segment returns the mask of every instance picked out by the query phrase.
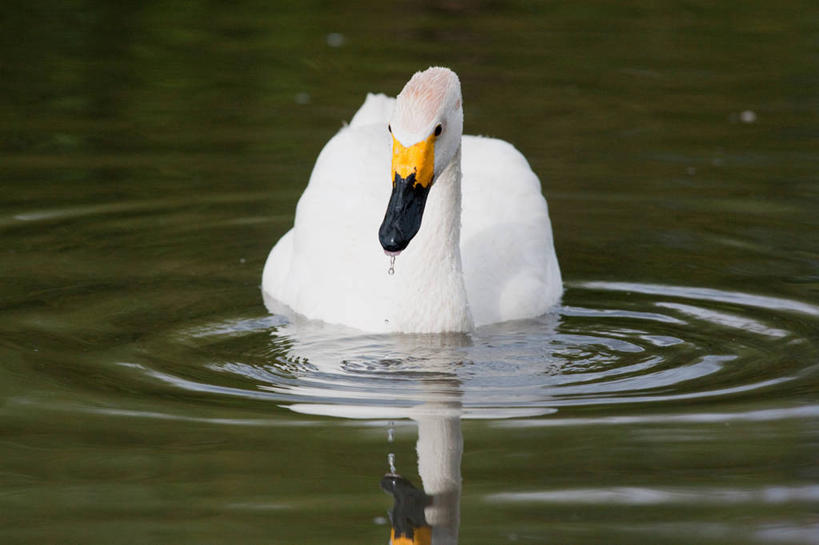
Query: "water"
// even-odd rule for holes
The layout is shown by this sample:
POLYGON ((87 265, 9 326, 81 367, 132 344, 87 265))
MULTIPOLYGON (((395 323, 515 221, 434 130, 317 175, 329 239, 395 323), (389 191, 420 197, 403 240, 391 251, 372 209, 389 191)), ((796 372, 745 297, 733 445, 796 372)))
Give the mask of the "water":
POLYGON ((813 3, 574 4, 533 6, 511 2, 426 5, 362 3, 343 12, 304 3, 287 8, 260 3, 120 6, 70 2, 10 7, 1 21, 0 108, 0 433, 0 535, 4 543, 385 543, 392 499, 378 489, 391 452, 403 476, 439 501, 428 514, 437 543, 815 543, 819 534, 819 183, 819 13, 813 3), (377 336, 325 325, 286 321, 266 311, 259 289, 262 264, 272 244, 291 226, 296 203, 320 148, 370 91, 397 92, 413 71, 439 62, 458 70, 464 89, 466 131, 510 139, 544 181, 566 288, 561 307, 540 319, 483 327, 469 335, 377 336))

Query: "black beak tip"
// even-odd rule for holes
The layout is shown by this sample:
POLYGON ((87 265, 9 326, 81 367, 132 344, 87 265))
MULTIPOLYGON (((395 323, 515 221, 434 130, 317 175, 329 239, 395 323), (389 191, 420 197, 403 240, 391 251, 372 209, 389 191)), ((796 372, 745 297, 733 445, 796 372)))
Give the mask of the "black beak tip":
POLYGON ((415 183, 415 177, 414 173, 406 178, 402 178, 396 173, 392 191, 383 222, 379 229, 379 241, 386 252, 394 253, 403 251, 417 233, 420 227, 429 188, 415 183))
POLYGON ((402 252, 408 245, 409 241, 399 237, 394 233, 383 233, 379 232, 379 240, 383 249, 388 252, 402 252))

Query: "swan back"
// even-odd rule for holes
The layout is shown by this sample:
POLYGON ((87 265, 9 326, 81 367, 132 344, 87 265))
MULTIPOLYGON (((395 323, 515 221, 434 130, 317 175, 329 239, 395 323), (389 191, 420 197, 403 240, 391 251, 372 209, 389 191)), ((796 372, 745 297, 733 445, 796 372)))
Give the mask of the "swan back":
POLYGON ((368 93, 364 102, 349 123, 349 127, 360 127, 370 125, 387 125, 388 121, 392 114, 395 107, 396 99, 380 93, 378 94, 368 93))

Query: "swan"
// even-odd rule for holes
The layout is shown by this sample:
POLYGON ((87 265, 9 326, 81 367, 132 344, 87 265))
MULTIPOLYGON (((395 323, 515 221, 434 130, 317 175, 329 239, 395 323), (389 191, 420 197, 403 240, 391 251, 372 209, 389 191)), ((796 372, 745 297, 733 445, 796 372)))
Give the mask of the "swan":
POLYGON ((562 296, 561 274, 554 248, 547 203, 542 194, 540 182, 521 153, 510 144, 499 139, 463 135, 463 106, 459 77, 449 68, 432 67, 414 74, 396 98, 370 93, 356 115, 323 148, 296 208, 294 225, 272 248, 265 263, 261 286, 267 305, 274 311, 291 311, 306 318, 347 326, 363 331, 417 333, 467 332, 480 325, 538 316, 547 312, 562 296))

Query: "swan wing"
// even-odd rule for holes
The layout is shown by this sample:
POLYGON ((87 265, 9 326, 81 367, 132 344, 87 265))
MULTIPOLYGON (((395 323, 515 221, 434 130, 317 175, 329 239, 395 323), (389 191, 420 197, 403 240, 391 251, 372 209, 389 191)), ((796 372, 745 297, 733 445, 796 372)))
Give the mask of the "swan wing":
POLYGON ((376 331, 385 329, 384 321, 390 302, 386 272, 388 261, 378 241, 377 234, 389 196, 390 143, 384 124, 349 125, 338 132, 325 146, 318 158, 308 184, 297 205, 294 226, 270 252, 263 275, 263 291, 308 318, 317 318, 329 322, 346 324, 363 330, 376 331))
POLYGON ((562 292, 561 276, 554 248, 547 203, 541 192, 541 184, 523 155, 509 143, 493 138, 464 136, 462 144, 462 222, 461 247, 464 276, 471 312, 476 325, 533 317, 544 313, 557 302, 562 292))

